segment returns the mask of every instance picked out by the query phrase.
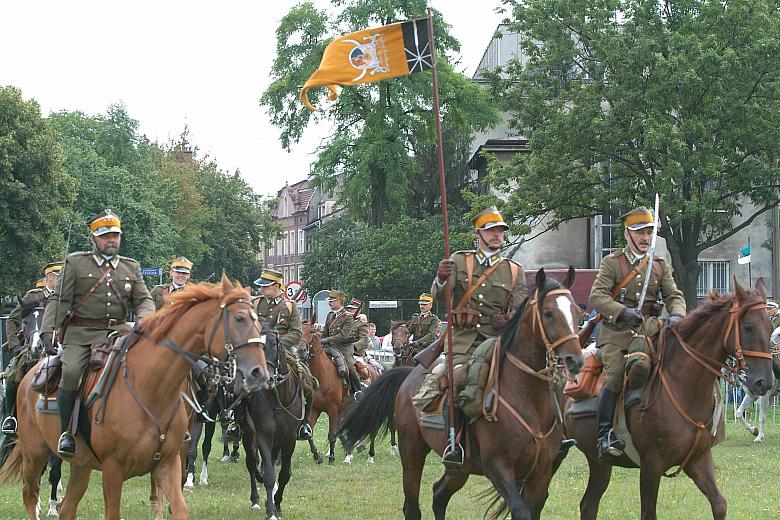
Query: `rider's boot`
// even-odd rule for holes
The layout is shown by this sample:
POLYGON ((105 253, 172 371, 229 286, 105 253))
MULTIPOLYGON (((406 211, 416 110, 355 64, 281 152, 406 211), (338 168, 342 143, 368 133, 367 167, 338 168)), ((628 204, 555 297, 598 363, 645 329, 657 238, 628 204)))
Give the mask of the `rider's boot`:
POLYGON ((62 434, 59 439, 58 448, 58 452, 59 456, 65 459, 69 459, 76 455, 76 438, 69 430, 69 424, 76 400, 78 392, 77 390, 66 390, 60 387, 56 399, 60 415, 61 429, 62 434))
POLYGON ((313 438, 313 433, 310 425, 309 424, 309 418, 311 414, 313 402, 313 397, 310 393, 309 395, 305 395, 305 403, 303 423, 299 428, 297 436, 297 440, 309 440, 313 438))
POLYGON ((7 379, 6 381, 4 407, 4 413, 5 417, 0 428, 3 434, 10 436, 16 435, 17 427, 17 421, 15 417, 15 407, 17 391, 17 387, 15 383, 7 379))
POLYGON ((612 427, 616 405, 619 397, 618 393, 602 388, 599 398, 597 412, 598 442, 598 457, 602 459, 608 456, 618 457, 622 455, 625 448, 625 442, 616 437, 612 427))
POLYGON ((363 392, 364 388, 356 371, 350 373, 350 379, 352 386, 353 390, 353 394, 355 401, 360 401, 363 396, 363 392))

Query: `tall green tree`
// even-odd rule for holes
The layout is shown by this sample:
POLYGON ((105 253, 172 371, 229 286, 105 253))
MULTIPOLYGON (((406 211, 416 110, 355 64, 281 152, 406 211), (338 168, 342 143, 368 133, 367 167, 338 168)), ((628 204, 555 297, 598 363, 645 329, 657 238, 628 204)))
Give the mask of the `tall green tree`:
POLYGON ((728 239, 778 203, 780 140, 780 13, 775 2, 744 0, 724 2, 711 0, 572 2, 549 0, 505 1, 511 12, 510 28, 526 36, 524 48, 527 64, 515 61, 489 75, 494 96, 513 117, 513 127, 529 139, 531 153, 507 163, 494 162, 490 181, 498 192, 507 194, 505 205, 508 214, 528 229, 533 225, 552 228, 569 219, 619 212, 639 204, 651 206, 655 193, 661 194, 660 235, 665 239, 679 283, 690 306, 695 305, 699 252, 728 239))
MULTIPOLYGON (((298 94, 304 83, 318 66, 325 48, 332 37, 366 28, 424 16, 427 3, 423 0, 332 0, 336 14, 331 17, 323 10, 316 9, 312 2, 305 2, 292 8, 277 27, 277 55, 271 71, 273 81, 261 98, 261 104, 267 107, 274 124, 281 128, 281 142, 286 149, 299 140, 308 123, 326 121, 332 125, 333 133, 321 143, 312 172, 314 179, 328 191, 339 185, 340 203, 354 216, 372 227, 395 221, 410 211, 409 201, 413 200, 412 212, 432 214, 438 184, 418 180, 436 176, 430 156, 435 138, 432 105, 433 96, 430 72, 344 89, 338 101, 325 112, 312 113, 299 102, 298 94)), ((470 138, 474 132, 495 125, 499 118, 485 90, 453 69, 450 56, 460 48, 439 12, 434 12, 434 23, 442 112, 448 138, 454 140, 444 146, 448 149, 457 148, 459 140, 470 138)), ((448 187, 454 200, 464 181, 462 170, 465 160, 461 154, 448 155, 450 176, 448 187)), ((324 102, 324 88, 311 92, 310 97, 315 106, 324 102)))
POLYGON ((58 143, 56 134, 42 116, 37 101, 24 99, 19 89, 7 86, 0 88, 0 266, 0 287, 4 295, 20 294, 30 288, 35 280, 41 276, 41 268, 47 263, 62 256, 64 243, 60 223, 67 217, 67 210, 74 197, 74 183, 64 168, 62 151, 58 143))

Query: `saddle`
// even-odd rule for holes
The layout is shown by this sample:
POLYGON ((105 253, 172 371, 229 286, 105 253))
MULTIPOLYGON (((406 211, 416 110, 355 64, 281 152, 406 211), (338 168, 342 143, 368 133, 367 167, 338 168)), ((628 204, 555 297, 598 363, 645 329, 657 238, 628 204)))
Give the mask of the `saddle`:
POLYGON ((358 356, 354 356, 355 367, 359 377, 363 381, 369 381, 371 374, 371 366, 375 369, 378 374, 380 374, 384 371, 384 367, 376 361, 371 358, 358 356))
POLYGON ((576 379, 567 381, 564 388, 564 394, 576 401, 583 400, 598 396, 606 378, 606 374, 603 370, 603 364, 601 360, 597 349, 594 342, 582 351, 584 364, 580 372, 576 375, 576 379))

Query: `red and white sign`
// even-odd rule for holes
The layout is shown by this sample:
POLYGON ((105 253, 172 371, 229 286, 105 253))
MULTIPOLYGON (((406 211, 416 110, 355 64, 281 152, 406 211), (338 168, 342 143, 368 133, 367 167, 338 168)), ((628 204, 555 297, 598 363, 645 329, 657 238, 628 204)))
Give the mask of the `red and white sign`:
POLYGON ((296 302, 297 301, 302 303, 306 301, 308 295, 304 288, 303 284, 297 281, 292 281, 287 285, 286 294, 286 298, 289 300, 293 300, 294 297, 296 302))

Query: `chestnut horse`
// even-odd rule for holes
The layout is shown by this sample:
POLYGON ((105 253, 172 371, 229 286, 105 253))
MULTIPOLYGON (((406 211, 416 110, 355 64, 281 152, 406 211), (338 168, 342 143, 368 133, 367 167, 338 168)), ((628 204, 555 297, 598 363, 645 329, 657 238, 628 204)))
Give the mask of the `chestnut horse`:
MULTIPOLYGON (((89 446, 79 432, 77 456, 70 460, 71 469, 66 494, 59 511, 61 520, 72 520, 76 518, 78 504, 86 492, 92 470, 102 470, 105 519, 119 520, 122 486, 129 477, 150 473, 168 499, 173 519, 189 519, 189 511, 182 494, 182 469, 180 453, 187 429, 187 419, 181 396, 182 385, 193 364, 199 360, 222 367, 227 365, 236 373, 235 383, 243 392, 259 390, 268 376, 259 327, 247 290, 233 284, 223 275, 222 284, 195 284, 170 297, 173 302, 146 319, 140 328, 138 341, 118 361, 122 369, 109 394, 98 399, 96 406, 107 403, 102 421, 94 421, 90 410, 91 436, 89 446)), ((40 476, 50 451, 56 451, 60 431, 59 418, 54 414, 42 414, 35 411, 35 405, 40 396, 29 387, 34 369, 22 381, 19 394, 19 441, 0 469, 0 483, 22 474, 23 500, 30 519, 36 519, 40 476)))
POLYGON ((390 326, 391 342, 395 358, 393 367, 408 366, 414 366, 414 355, 409 340, 410 335, 409 330, 404 321, 393 321, 390 326))
MULTIPOLYGON (((641 457, 640 480, 641 520, 657 519, 656 507, 661 476, 675 476, 682 470, 690 477, 710 502, 713 518, 719 520, 726 518, 726 501, 718 488, 711 450, 716 441, 711 434, 714 408, 717 404, 713 392, 714 384, 722 375, 727 357, 733 356, 748 389, 755 395, 765 394, 773 384, 772 361, 769 351, 769 340, 772 329, 766 309, 766 301, 762 281, 754 289, 742 287, 734 280, 735 293, 724 295, 712 294, 682 321, 662 331, 654 356, 652 372, 641 403, 626 410, 626 419, 633 443, 641 457), (665 473, 674 466, 679 466, 674 473, 665 473)), ((568 415, 569 405, 564 419, 568 434, 577 440, 579 449, 586 455, 589 467, 588 485, 580 503, 581 519, 590 520, 597 518, 599 503, 609 484, 613 465, 635 467, 629 459, 600 460, 597 455, 596 425, 594 417, 576 419, 568 415)))
MULTIPOLYGON (((480 418, 468 426, 465 443, 466 457, 458 472, 444 474, 433 486, 433 509, 436 520, 444 519, 447 505, 452 495, 464 485, 471 474, 484 474, 491 482, 497 494, 496 501, 504 500, 493 516, 502 518, 508 508, 514 520, 539 518, 548 494, 548 487, 556 465, 561 459, 562 424, 557 419, 551 389, 553 379, 559 375, 559 359, 572 375, 580 371, 583 361, 576 331, 577 316, 580 311, 569 292, 575 273, 571 268, 562 287, 556 280, 547 279, 543 269, 536 274, 536 290, 532 297, 521 304, 503 330, 500 339, 497 373, 496 421, 480 418)), ((420 520, 419 489, 425 458, 432 449, 441 455, 449 443, 445 431, 421 427, 412 400, 426 374, 425 368, 394 367, 382 376, 369 388, 353 413, 346 419, 343 430, 351 441, 366 437, 393 418, 398 431, 403 471, 404 519, 420 520)))

